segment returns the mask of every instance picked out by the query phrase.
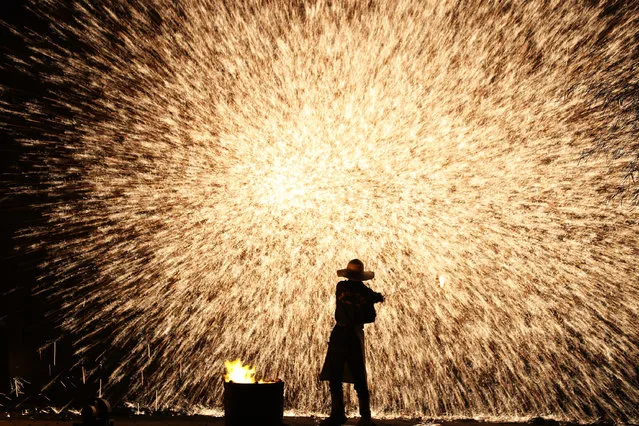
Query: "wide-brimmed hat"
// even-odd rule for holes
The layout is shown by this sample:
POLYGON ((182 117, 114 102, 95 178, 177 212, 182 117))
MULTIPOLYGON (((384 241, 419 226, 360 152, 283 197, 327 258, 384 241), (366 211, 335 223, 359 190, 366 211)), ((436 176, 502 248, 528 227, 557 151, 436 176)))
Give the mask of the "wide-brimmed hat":
POLYGON ((344 277, 353 280, 358 281, 362 281, 369 280, 374 278, 374 272, 370 271, 365 271, 363 262, 358 259, 352 259, 348 264, 346 269, 337 270, 337 276, 344 277))

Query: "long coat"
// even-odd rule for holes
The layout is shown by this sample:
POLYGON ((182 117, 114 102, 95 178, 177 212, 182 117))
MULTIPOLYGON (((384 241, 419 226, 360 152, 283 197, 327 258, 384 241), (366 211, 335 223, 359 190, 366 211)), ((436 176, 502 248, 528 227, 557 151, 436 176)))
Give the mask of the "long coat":
POLYGON ((323 367, 320 373, 320 380, 327 381, 338 381, 346 383, 356 383, 355 377, 359 374, 359 378, 365 382, 367 380, 365 362, 365 343, 363 327, 354 329, 347 329, 335 324, 328 344, 328 348, 323 367), (342 366, 341 372, 335 370, 342 366), (352 368, 356 371, 355 376, 351 370, 352 368))
POLYGON ((366 384, 365 345, 363 325, 365 305, 371 306, 375 303, 383 300, 382 295, 373 291, 360 281, 349 281, 338 282, 336 289, 336 307, 335 314, 336 324, 331 333, 326 358, 320 376, 320 380, 327 380, 333 382, 342 382, 358 384, 366 384))

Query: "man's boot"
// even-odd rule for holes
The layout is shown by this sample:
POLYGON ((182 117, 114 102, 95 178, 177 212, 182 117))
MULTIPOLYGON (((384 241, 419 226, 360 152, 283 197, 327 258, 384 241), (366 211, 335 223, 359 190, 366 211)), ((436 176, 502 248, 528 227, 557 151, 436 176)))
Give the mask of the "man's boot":
POLYGON ((345 409, 343 397, 343 391, 339 392, 331 392, 331 413, 329 417, 320 422, 320 426, 339 426, 347 422, 347 419, 345 415, 345 409))

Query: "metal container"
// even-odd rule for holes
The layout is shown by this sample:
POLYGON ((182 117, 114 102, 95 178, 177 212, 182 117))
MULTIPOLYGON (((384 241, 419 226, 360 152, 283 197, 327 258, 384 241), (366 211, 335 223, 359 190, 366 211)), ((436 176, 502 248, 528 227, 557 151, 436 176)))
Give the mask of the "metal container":
POLYGON ((280 381, 265 383, 244 383, 224 382, 224 399, 225 421, 225 426, 280 426, 283 424, 284 386, 284 381, 280 381))

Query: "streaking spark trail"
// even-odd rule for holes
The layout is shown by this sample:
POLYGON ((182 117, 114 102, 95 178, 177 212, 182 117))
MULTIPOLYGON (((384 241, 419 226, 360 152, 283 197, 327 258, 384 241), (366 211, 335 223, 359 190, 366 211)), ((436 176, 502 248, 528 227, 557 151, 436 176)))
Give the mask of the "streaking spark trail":
POLYGON ((3 100, 0 106, 15 125, 5 126, 25 148, 21 163, 40 185, 16 187, 15 193, 39 193, 46 225, 25 229, 19 242, 25 249, 46 250, 40 290, 58 304, 53 316, 63 331, 77 339, 77 358, 99 356, 112 366, 104 378, 104 389, 126 381, 130 400, 170 407, 220 406, 224 360, 242 359, 257 368, 258 376, 285 380, 287 407, 302 412, 326 412, 327 386, 317 380, 333 322, 335 271, 357 256, 377 275, 370 285, 387 296, 374 325, 367 327, 367 358, 374 413, 391 416, 522 418, 541 416, 580 421, 603 419, 637 422, 639 338, 638 87, 639 10, 629 2, 612 5, 581 1, 343 2, 117 1, 34 2, 31 8, 48 26, 46 31, 20 34, 30 54, 2 65, 39 81, 43 94, 23 103, 3 100))

